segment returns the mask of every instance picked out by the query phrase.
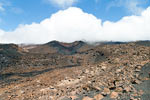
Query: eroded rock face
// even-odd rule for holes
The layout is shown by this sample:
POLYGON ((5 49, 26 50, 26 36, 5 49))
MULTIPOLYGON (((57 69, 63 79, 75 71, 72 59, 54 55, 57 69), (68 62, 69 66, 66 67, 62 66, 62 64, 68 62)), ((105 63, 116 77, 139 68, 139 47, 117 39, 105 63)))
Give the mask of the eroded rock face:
MULTIPOLYGON (((28 48, 28 52, 22 51, 22 48, 18 49, 15 49, 15 52, 21 54, 21 58, 17 59, 15 63, 13 58, 13 64, 6 69, 1 70, 0 75, 1 75, 0 80, 0 99, 3 100, 64 100, 70 99, 75 100, 100 100, 109 98, 116 99, 127 99, 127 100, 131 99, 140 98, 146 92, 140 89, 139 90, 134 87, 137 85, 141 85, 145 81, 149 81, 150 79, 148 69, 150 68, 146 67, 143 72, 144 65, 150 62, 150 46, 137 45, 136 43, 110 44, 105 44, 92 46, 88 46, 84 44, 79 42, 72 43, 74 44, 59 43, 59 45, 63 46, 64 50, 72 50, 70 48, 76 48, 77 51, 72 54, 59 54, 58 52, 47 52, 47 50, 51 50, 51 48, 47 48, 47 46, 42 47, 42 49, 36 46, 37 50, 34 48, 28 48), (41 50, 45 50, 44 53, 40 51, 41 50), (146 76, 144 72, 147 72, 146 76), (142 71, 143 74, 141 74, 141 69, 142 71), (35 50, 36 52, 32 52, 35 50)), ((5 63, 9 62, 8 56, 4 56, 4 54, 0 54, 0 61, 4 61, 5 63)), ((57 43, 53 43, 49 43, 58 47, 57 43)), ((0 53, 2 50, 0 48, 0 53)))

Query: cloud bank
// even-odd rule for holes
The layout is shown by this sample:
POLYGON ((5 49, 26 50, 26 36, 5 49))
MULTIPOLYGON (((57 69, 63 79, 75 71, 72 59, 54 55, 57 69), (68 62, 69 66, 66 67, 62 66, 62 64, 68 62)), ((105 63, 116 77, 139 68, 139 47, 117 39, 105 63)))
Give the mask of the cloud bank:
POLYGON ((48 42, 52 40, 57 40, 67 42, 72 42, 78 40, 95 41, 125 41, 146 40, 150 40, 150 7, 149 7, 142 12, 140 16, 127 16, 116 22, 106 21, 102 23, 101 19, 96 18, 94 15, 83 12, 80 8, 72 7, 69 8, 65 10, 61 10, 51 16, 51 17, 44 20, 39 23, 33 23, 29 25, 20 25, 13 31, 5 32, 7 31, 1 30, 0 31, 0 42, 3 43, 44 43, 48 42))
POLYGON ((76 2, 78 1, 76 0, 47 0, 50 2, 55 5, 56 5, 62 8, 66 8, 71 6, 76 2))

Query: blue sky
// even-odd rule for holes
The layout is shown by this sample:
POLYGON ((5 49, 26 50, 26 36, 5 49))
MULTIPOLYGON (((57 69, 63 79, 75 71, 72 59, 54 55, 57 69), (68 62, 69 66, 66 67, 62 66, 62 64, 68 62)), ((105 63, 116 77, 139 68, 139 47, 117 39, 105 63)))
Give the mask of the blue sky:
POLYGON ((3 43, 45 43, 54 40, 65 42, 72 42, 77 40, 96 41, 129 41, 146 40, 150 40, 150 0, 0 0, 0 42, 3 43))
MULTIPOLYGON (((62 9, 66 9, 68 7, 64 8, 63 6, 63 8, 58 5, 56 5, 49 0, 0 0, 0 7, 4 9, 2 10, 1 8, 0 13, 0 29, 6 30, 6 31, 10 30, 14 30, 19 24, 30 24, 33 22, 39 22, 49 17, 54 13, 62 9)), ((72 5, 72 6, 81 8, 83 11, 88 13, 92 14, 98 18, 102 19, 102 21, 107 21, 105 20, 113 21, 117 21, 121 19, 121 18, 125 16, 129 16, 133 14, 137 14, 129 10, 131 8, 125 7, 128 5, 124 4, 129 0, 79 0, 73 4, 72 5)), ((138 2, 137 7, 137 8, 139 7, 143 9, 147 8, 150 4, 150 0, 130 0, 131 1, 138 2)))

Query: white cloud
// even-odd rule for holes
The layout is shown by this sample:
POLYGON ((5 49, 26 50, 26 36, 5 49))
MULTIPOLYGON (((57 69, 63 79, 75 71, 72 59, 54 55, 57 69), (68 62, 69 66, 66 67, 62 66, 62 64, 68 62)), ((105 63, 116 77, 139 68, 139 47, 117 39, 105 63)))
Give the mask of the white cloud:
POLYGON ((145 9, 143 8, 140 6, 138 6, 142 3, 140 1, 136 0, 127 0, 126 5, 126 6, 131 13, 133 14, 137 14, 137 15, 141 14, 141 12, 145 9))
POLYGON ((30 25, 21 25, 13 31, 8 32, 1 30, 0 31, 0 36, 1 42, 26 43, 44 43, 48 42, 52 40, 57 40, 67 42, 71 42, 77 40, 81 40, 83 39, 89 41, 105 41, 103 40, 111 41, 109 40, 118 41, 124 41, 145 40, 150 40, 150 27, 149 29, 150 23, 150 7, 143 11, 141 15, 139 16, 127 16, 116 22, 107 21, 103 23, 102 24, 101 19, 96 18, 94 15, 83 12, 80 8, 72 7, 69 8, 65 10, 62 10, 52 15, 51 17, 44 20, 39 23, 33 23, 30 25))
POLYGON ((0 1, 0 11, 5 11, 5 10, 2 3, 0 1))
POLYGON ((1 24, 2 20, 0 17, 0 22, 1 24))
POLYGON ((128 12, 136 15, 142 14, 141 13, 144 9, 141 5, 145 3, 146 3, 147 0, 115 0, 111 2, 110 2, 107 8, 107 10, 111 8, 112 7, 125 7, 123 8, 127 9, 128 12))
POLYGON ((5 0, 1 0, 0 3, 0 12, 5 12, 6 15, 6 11, 9 12, 11 12, 17 14, 21 14, 23 11, 21 8, 15 7, 12 5, 10 1, 5 0))
POLYGON ((77 2, 77 0, 47 0, 53 4, 63 8, 69 7, 73 5, 73 4, 77 2))
POLYGON ((0 43, 3 43, 4 41, 2 37, 3 36, 5 32, 2 30, 0 30, 0 43))
POLYGON ((100 0, 95 0, 96 3, 100 2, 98 1, 100 0))
POLYGON ((21 8, 13 7, 9 10, 12 10, 10 11, 16 14, 20 14, 24 12, 23 11, 21 8))

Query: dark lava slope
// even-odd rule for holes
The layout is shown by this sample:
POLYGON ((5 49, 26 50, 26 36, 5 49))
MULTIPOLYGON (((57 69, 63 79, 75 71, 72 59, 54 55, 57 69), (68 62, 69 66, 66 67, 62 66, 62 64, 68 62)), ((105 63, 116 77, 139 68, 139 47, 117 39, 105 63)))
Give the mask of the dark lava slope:
POLYGON ((0 69, 1 71, 2 67, 7 66, 11 66, 15 65, 16 61, 17 63, 18 61, 22 55, 23 53, 23 49, 18 46, 14 44, 0 44, 0 69))

